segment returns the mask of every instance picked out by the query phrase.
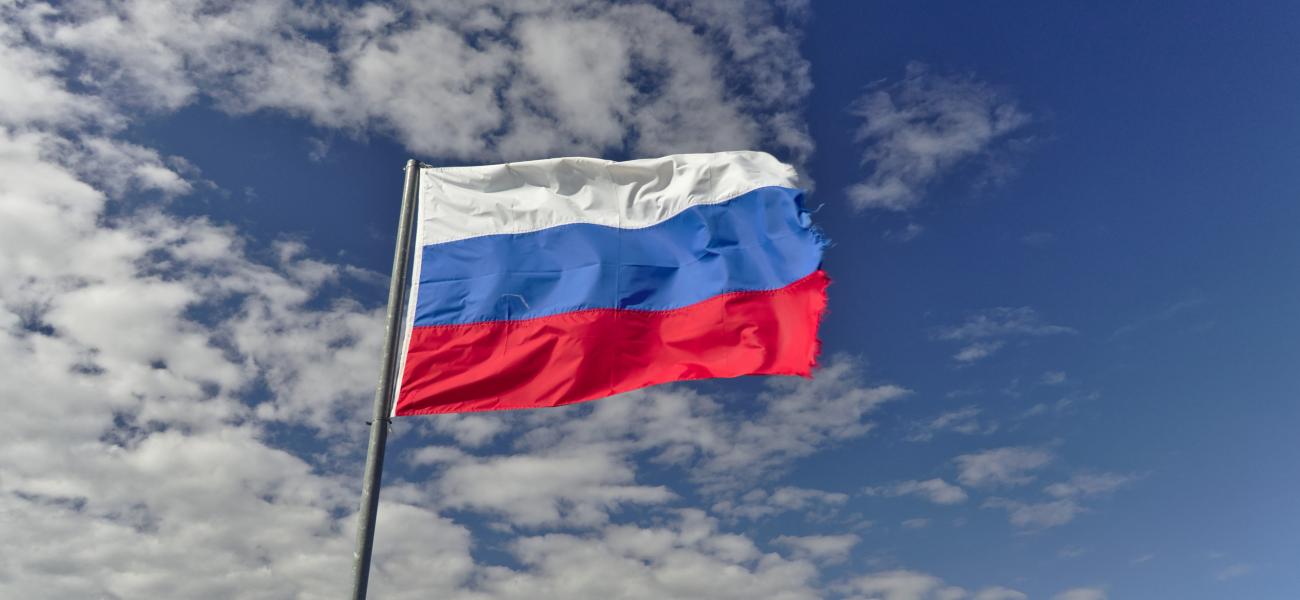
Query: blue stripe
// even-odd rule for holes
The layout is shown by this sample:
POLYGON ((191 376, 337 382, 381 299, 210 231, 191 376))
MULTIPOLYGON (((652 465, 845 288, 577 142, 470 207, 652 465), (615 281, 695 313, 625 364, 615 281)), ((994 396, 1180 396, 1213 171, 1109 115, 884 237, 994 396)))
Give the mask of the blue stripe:
POLYGON ((659 224, 638 230, 588 224, 569 224, 527 233, 483 236, 423 247, 415 326, 526 319, 579 310, 603 308, 662 310, 684 307, 727 292, 779 289, 813 272, 821 261, 822 243, 802 206, 802 190, 766 186, 719 204, 692 207, 659 224))

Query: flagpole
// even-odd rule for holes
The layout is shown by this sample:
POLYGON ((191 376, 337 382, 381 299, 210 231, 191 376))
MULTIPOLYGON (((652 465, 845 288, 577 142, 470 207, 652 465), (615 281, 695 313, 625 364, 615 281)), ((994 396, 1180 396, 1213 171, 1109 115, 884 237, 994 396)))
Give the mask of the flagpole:
POLYGON ((416 197, 419 178, 419 162, 411 158, 406 164, 404 189, 388 299, 385 341, 380 382, 375 396, 359 514, 353 570, 353 600, 365 600, 367 591, 382 471, 397 370, 396 360, 400 353, 403 330, 403 312, 409 288, 410 246, 417 201, 416 197))

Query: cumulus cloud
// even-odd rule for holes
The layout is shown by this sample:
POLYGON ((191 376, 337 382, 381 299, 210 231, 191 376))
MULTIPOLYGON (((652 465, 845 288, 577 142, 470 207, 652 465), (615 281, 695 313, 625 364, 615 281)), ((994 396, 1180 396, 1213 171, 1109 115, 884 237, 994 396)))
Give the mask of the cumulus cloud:
MULTIPOLYGON (((348 478, 318 472, 312 462, 270 445, 266 426, 243 394, 263 373, 247 362, 259 351, 231 335, 247 315, 238 310, 215 328, 194 320, 190 312, 208 302, 230 302, 237 307, 254 294, 290 303, 307 301, 317 289, 297 276, 311 267, 290 258, 282 270, 248 261, 234 232, 197 219, 178 219, 150 209, 117 217, 105 215, 112 189, 99 190, 70 167, 47 159, 48 150, 82 142, 50 133, 2 131, 0 135, 0 356, 0 396, 23 407, 0 426, 0 501, 7 518, 6 536, 29 550, 6 559, 5 570, 13 575, 0 585, 5 596, 143 597, 234 597, 256 589, 270 596, 323 593, 344 583, 318 572, 345 573, 351 536, 343 532, 356 498, 348 478)), ((158 166, 155 154, 134 149, 109 157, 110 165, 158 166)), ((339 393, 339 401, 360 410, 365 397, 339 393)), ((266 323, 288 333, 295 325, 270 319, 266 323)), ((457 529, 422 509, 423 518, 457 529)), ((294 401, 276 394, 265 405, 294 401)), ((92 172, 101 165, 82 163, 76 169, 92 172)), ((91 152, 85 162, 108 154, 91 152)), ((373 357, 364 366, 373 374, 373 357)))
POLYGON ((773 540, 776 544, 790 548, 795 557, 828 564, 835 564, 844 562, 852 549, 861 539, 855 534, 843 534, 841 535, 780 536, 773 540))
POLYGON ((690 465, 689 476, 705 490, 718 493, 751 488, 755 482, 782 474, 792 462, 831 444, 864 436, 875 426, 870 416, 887 402, 903 397, 908 391, 895 385, 867 385, 862 381, 860 360, 845 356, 832 357, 811 380, 775 377, 766 381, 763 393, 743 399, 708 398, 683 387, 663 387, 629 393, 604 402, 564 409, 531 413, 521 417, 527 430, 518 441, 519 447, 533 451, 598 446, 610 451, 645 454, 654 462, 667 465, 690 465))
POLYGON ((844 587, 852 594, 851 598, 890 600, 957 600, 966 596, 966 591, 960 588, 946 585, 941 579, 932 575, 908 570, 890 570, 864 575, 851 579, 844 587))
POLYGON ((963 600, 967 599, 982 600, 1018 600, 1026 597, 1023 593, 1010 588, 995 586, 984 588, 972 596, 967 590, 959 587, 948 585, 941 579, 932 575, 916 571, 898 569, 868 574, 851 579, 842 586, 852 600, 963 600))
POLYGON ((865 145, 863 163, 871 172, 866 179, 849 187, 847 193, 857 208, 907 211, 920 205, 929 186, 963 164, 980 158, 989 159, 1003 149, 1032 119, 1014 100, 996 88, 969 76, 947 76, 933 73, 922 64, 909 64, 901 82, 873 84, 853 105, 852 113, 864 120, 856 133, 857 140, 865 145))
POLYGON ((600 525, 607 521, 610 510, 625 504, 657 504, 670 500, 674 495, 663 486, 641 486, 633 484, 634 474, 632 467, 616 457, 593 448, 586 451, 557 454, 515 455, 457 462, 441 473, 436 484, 445 504, 453 508, 473 508, 503 514, 514 524, 533 527, 547 525, 600 525))
MULTIPOLYGON (((205 98, 233 114, 272 110, 306 118, 321 126, 358 134, 386 132, 423 156, 518 159, 558 154, 629 153, 639 155, 761 147, 778 151, 799 162, 811 152, 811 142, 798 114, 811 87, 806 61, 798 54, 799 29, 777 25, 778 21, 800 20, 804 9, 749 2, 702 7, 687 3, 610 5, 579 0, 532 4, 449 3, 368 4, 326 8, 284 0, 210 8, 198 2, 86 1, 69 11, 41 4, 24 12, 30 34, 47 46, 75 54, 85 61, 85 84, 122 104, 153 111, 172 111, 205 98)), ((0 78, 24 83, 11 89, 14 109, 29 118, 75 118, 76 111, 62 116, 52 106, 33 101, 51 88, 17 70, 0 78)))
POLYGON ((518 570, 501 567, 488 570, 478 588, 489 598, 558 600, 619 598, 654 600, 665 598, 714 598, 739 600, 760 597, 788 600, 811 600, 820 596, 813 586, 816 568, 807 561, 785 559, 776 554, 763 554, 745 537, 719 533, 716 522, 698 511, 685 510, 669 523, 659 527, 609 526, 594 535, 548 534, 518 539, 510 544, 510 552, 524 567, 518 570))

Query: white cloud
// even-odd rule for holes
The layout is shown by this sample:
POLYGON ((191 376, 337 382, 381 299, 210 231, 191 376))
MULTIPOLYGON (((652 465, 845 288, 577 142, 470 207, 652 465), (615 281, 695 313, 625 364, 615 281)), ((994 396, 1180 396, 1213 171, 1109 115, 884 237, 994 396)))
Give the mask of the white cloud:
MULTIPOLYGON (((1058 400, 1052 403, 1038 403, 1023 412, 1019 417, 1022 419, 1040 416, 1048 414, 1054 414, 1059 415, 1064 413, 1072 407, 1075 402, 1074 398, 1066 397, 1058 400)), ((1093 393, 1092 397, 1097 396, 1093 393)))
POLYGON ((1046 323, 1038 312, 1030 307, 998 307, 973 313, 961 324, 940 329, 937 333, 937 339, 946 340, 961 341, 1018 336, 1043 336, 1076 333, 1068 327, 1046 323))
POLYGON ((848 188, 847 192, 857 208, 905 211, 921 204, 926 188, 961 164, 977 158, 988 158, 1029 122, 1030 117, 1002 92, 971 77, 935 75, 921 65, 914 63, 908 66, 903 80, 894 84, 873 86, 853 104, 852 113, 864 120, 856 134, 858 141, 867 144, 862 161, 871 171, 866 179, 848 188))
POLYGON ((1135 477, 1129 474, 1104 473, 1079 473, 1064 482, 1060 482, 1049 485, 1043 490, 1056 498, 1067 498, 1105 494, 1133 481, 1135 477))
POLYGON ((882 234, 882 238, 888 241, 899 242, 908 242, 920 236, 924 231, 924 227, 915 223, 909 223, 900 230, 887 230, 882 234))
MULTIPOLYGON (((276 268, 249 262, 235 233, 202 221, 172 218, 151 207, 114 217, 106 215, 110 194, 156 186, 184 191, 168 176, 118 184, 79 173, 139 173, 160 160, 154 152, 104 139, 0 131, 0 397, 25 407, 0 423, 0 512, 6 515, 6 536, 29 549, 10 560, 0 595, 19 597, 275 597, 326 594, 344 584, 352 541, 347 520, 356 498, 350 473, 322 473, 304 459, 270 445, 265 426, 239 395, 262 373, 245 361, 256 349, 227 335, 242 317, 238 312, 214 328, 191 317, 194 308, 243 297, 251 291, 281 303, 306 302, 320 284, 313 264, 290 256, 276 268), (90 148, 71 169, 46 157, 74 157, 49 150, 69 147, 90 148)), ((419 508, 432 530, 412 521, 410 530, 434 535, 426 550, 439 555, 460 529, 419 508)), ((283 335, 295 335, 294 324, 268 318, 266 324, 283 335)), ((468 562, 467 549, 448 546, 446 551, 468 562)), ((368 393, 374 366, 366 361, 368 393)), ((400 514, 401 507, 389 503, 384 510, 400 514)))
POLYGON ((447 414, 431 420, 430 426, 435 430, 452 436, 458 444, 467 447, 478 447, 489 443, 506 430, 507 426, 502 420, 488 415, 476 414, 447 414))
POLYGON ((971 313, 961 324, 940 328, 934 332, 934 339, 962 342, 962 346, 952 359, 964 365, 971 364, 992 355, 1004 347, 1009 339, 1020 337, 1036 337, 1076 333, 1073 328, 1047 323, 1036 310, 1030 307, 999 307, 971 313))
POLYGON ((797 600, 819 598, 820 594, 812 587, 817 570, 811 563, 759 552, 747 538, 717 532, 716 522, 697 511, 687 511, 665 526, 646 528, 631 526, 608 526, 594 536, 548 534, 514 540, 509 549, 525 569, 492 568, 484 572, 483 581, 476 587, 487 597, 499 599, 574 600, 616 598, 655 600, 663 598, 710 598, 745 600, 758 597, 797 600))
POLYGON ((994 497, 985 502, 983 506, 987 508, 1002 508, 1007 510, 1010 523, 1018 527, 1029 529, 1043 529, 1062 525, 1071 521, 1086 509, 1074 500, 1067 498, 1038 503, 1030 503, 994 497))
POLYGON ((837 564, 846 561, 850 551, 861 540, 857 535, 849 534, 836 535, 780 536, 773 540, 776 544, 790 548, 796 558, 806 559, 815 562, 829 564, 837 564))
POLYGON ((436 486, 445 504, 453 508, 471 508, 504 515, 514 524, 527 527, 555 525, 584 526, 601 525, 608 521, 610 511, 627 504, 659 504, 672 499, 675 495, 663 486, 635 486, 633 468, 618 458, 593 447, 582 452, 502 456, 485 459, 471 459, 451 464, 438 478, 436 486))
POLYGON ((941 479, 935 478, 922 481, 915 480, 903 481, 888 486, 867 488, 867 493, 874 495, 894 496, 911 495, 919 496, 937 504, 948 505, 960 503, 966 501, 968 497, 965 491, 961 487, 950 484, 941 479))
POLYGON ((1031 472, 1041 468, 1049 463, 1053 457, 1047 450, 1028 447, 1004 447, 958 456, 955 460, 959 468, 958 481, 969 486, 1018 485, 1030 482, 1034 477, 1031 472))
POLYGON ((770 492, 760 489, 751 490, 735 500, 722 500, 713 505, 712 510, 716 513, 733 518, 761 519, 792 511, 800 512, 806 517, 821 519, 833 513, 849 499, 847 494, 789 486, 784 486, 770 492))
POLYGON ((765 391, 742 402, 732 398, 725 407, 741 413, 723 412, 719 399, 706 397, 680 387, 663 387, 635 392, 590 405, 526 414, 527 431, 519 441, 521 447, 536 451, 551 448, 574 448, 595 445, 630 453, 648 453, 653 461, 673 465, 690 465, 689 475, 707 491, 719 492, 750 488, 755 481, 782 474, 791 462, 835 443, 863 436, 875 426, 868 417, 883 404, 906 395, 907 390, 893 385, 867 386, 860 381, 860 362, 848 357, 832 357, 812 379, 770 378, 765 391))
POLYGON ((831 361, 812 381, 774 379, 757 399, 747 398, 744 417, 721 410, 719 400, 680 388, 655 388, 585 405, 545 411, 479 416, 484 422, 468 431, 459 423, 434 428, 473 438, 481 427, 494 436, 514 435, 518 452, 475 457, 443 447, 425 449, 413 454, 409 462, 443 468, 433 484, 444 506, 505 517, 511 524, 531 528, 550 526, 595 527, 603 525, 624 506, 658 506, 675 499, 675 494, 663 487, 637 484, 633 464, 639 456, 669 467, 683 467, 682 474, 698 483, 697 492, 715 500, 714 511, 726 517, 756 519, 790 511, 801 511, 807 519, 823 519, 848 499, 842 494, 784 486, 769 493, 752 490, 737 498, 735 494, 759 481, 782 474, 790 463, 836 442, 864 435, 872 428, 867 416, 880 404, 904 393, 893 386, 863 387, 858 380, 856 362, 843 358, 831 361))
POLYGON ((973 600, 1025 600, 1029 597, 1020 591, 1009 588, 998 586, 983 589, 973 596, 973 600))
POLYGON ((1107 494, 1135 480, 1135 476, 1110 473, 1078 473, 1067 481, 1050 484, 1043 489, 1053 500, 1041 502, 1026 502, 1001 498, 992 498, 985 502, 984 508, 1002 508, 1007 510, 1010 522, 1019 528, 1040 529, 1063 525, 1088 510, 1081 502, 1085 498, 1107 494))
POLYGON ((1105 600, 1109 597, 1104 589, 1093 587, 1080 587, 1078 588, 1072 588, 1061 592, 1053 596, 1053 600, 1105 600))
POLYGON ((948 585, 940 578, 921 572, 900 569, 873 573, 853 578, 841 586, 851 600, 961 600, 965 599, 980 600, 1024 600, 1027 596, 1017 590, 1001 586, 992 586, 983 588, 972 596, 962 588, 948 585))
POLYGON ((1000 341, 987 341, 983 342, 975 342, 961 348, 957 353, 953 355, 953 359, 960 363, 969 364, 992 355, 1004 346, 1006 342, 1000 341))
POLYGON ((843 586, 850 594, 850 598, 865 600, 869 599, 882 600, 956 600, 966 597, 966 592, 960 588, 948 586, 939 578, 928 574, 906 570, 893 570, 874 573, 853 578, 843 586))
MULTIPOLYGON (((207 97, 228 112, 282 111, 346 133, 388 132, 415 152, 431 157, 522 159, 557 154, 601 154, 626 150, 638 155, 759 147, 783 151, 798 163, 811 152, 811 142, 798 114, 811 88, 807 63, 798 53, 798 28, 780 27, 779 22, 799 19, 803 9, 748 2, 711 6, 610 5, 576 0, 529 4, 462 3, 395 5, 367 4, 325 8, 283 0, 211 8, 196 2, 79 2, 74 11, 45 6, 28 9, 23 16, 40 42, 84 59, 84 83, 120 105, 170 112, 207 97)), ((11 105, 28 117, 65 115, 30 99, 56 96, 28 70, 0 74, 0 81, 30 82, 10 89, 11 105)), ((48 70, 57 66, 44 56, 24 62, 48 70)))
POLYGON ((918 529, 927 527, 930 523, 929 518, 914 518, 910 519, 906 519, 900 523, 904 528, 913 529, 918 529))
POLYGON ((117 128, 122 121, 108 110, 107 104, 98 98, 85 96, 68 90, 57 74, 66 66, 66 59, 31 46, 26 39, 15 7, 0 7, 0 85, 0 127, 68 127, 94 122, 102 127, 117 128))

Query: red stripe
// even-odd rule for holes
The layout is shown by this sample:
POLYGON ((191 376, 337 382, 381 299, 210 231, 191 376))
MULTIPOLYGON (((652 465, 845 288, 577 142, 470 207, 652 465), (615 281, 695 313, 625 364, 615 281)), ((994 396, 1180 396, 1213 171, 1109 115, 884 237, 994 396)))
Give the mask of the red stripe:
POLYGON ((668 311, 588 310, 526 320, 414 327, 395 415, 410 415, 549 407, 596 399, 652 385, 675 381, 759 374, 810 375, 818 351, 817 327, 826 303, 827 275, 821 270, 778 290, 726 294, 683 308, 668 311))

